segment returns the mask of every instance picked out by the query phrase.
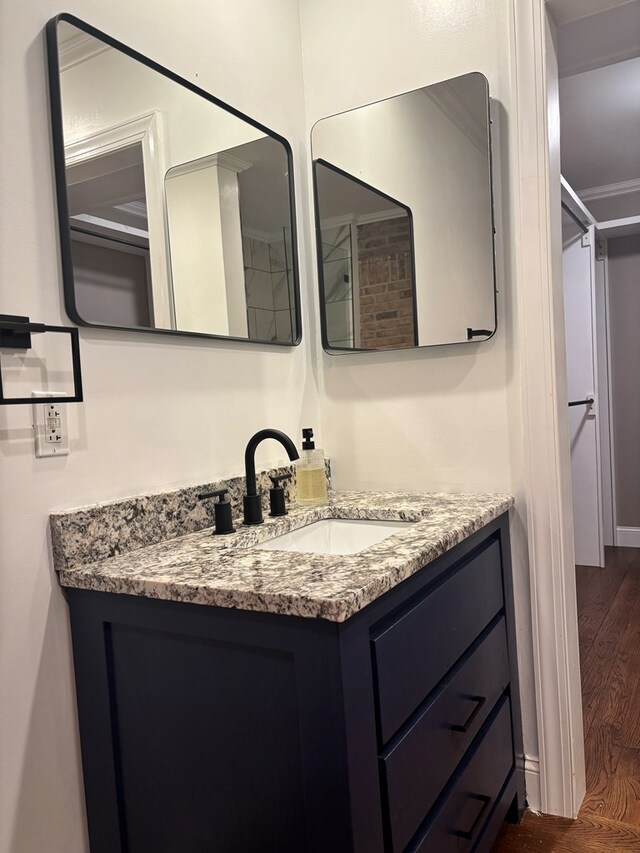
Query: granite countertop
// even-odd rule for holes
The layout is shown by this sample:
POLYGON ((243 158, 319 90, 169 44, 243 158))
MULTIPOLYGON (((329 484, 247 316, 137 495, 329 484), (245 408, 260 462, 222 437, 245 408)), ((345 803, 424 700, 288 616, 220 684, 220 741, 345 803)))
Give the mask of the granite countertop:
POLYGON ((78 565, 57 564, 61 586, 176 601, 290 615, 342 622, 513 506, 513 497, 505 494, 416 494, 369 492, 333 492, 327 506, 311 508, 294 507, 286 517, 274 519, 265 516, 265 523, 257 527, 241 528, 227 536, 212 536, 210 528, 102 559, 90 560, 78 565), (400 520, 416 522, 385 540, 358 553, 344 556, 253 549, 252 545, 323 518, 400 520))

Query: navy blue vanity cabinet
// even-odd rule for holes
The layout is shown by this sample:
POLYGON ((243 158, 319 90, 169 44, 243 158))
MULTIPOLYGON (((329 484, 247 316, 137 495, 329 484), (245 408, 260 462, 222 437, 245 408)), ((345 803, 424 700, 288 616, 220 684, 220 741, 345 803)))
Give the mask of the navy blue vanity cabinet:
POLYGON ((87 812, 92 853, 453 853, 488 853, 504 819, 517 819, 524 808, 522 745, 515 653, 507 515, 492 522, 343 623, 68 589, 70 607, 87 812))

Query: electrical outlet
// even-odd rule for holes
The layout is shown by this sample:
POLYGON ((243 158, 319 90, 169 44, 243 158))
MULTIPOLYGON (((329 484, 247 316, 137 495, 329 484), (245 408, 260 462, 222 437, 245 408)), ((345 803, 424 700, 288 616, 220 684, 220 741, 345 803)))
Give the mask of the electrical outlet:
POLYGON ((53 396, 68 396, 62 392, 52 392, 48 393, 32 392, 32 397, 38 401, 33 403, 33 424, 35 444, 35 454, 37 458, 48 456, 62 456, 70 454, 66 407, 63 403, 47 403, 45 398, 53 396))

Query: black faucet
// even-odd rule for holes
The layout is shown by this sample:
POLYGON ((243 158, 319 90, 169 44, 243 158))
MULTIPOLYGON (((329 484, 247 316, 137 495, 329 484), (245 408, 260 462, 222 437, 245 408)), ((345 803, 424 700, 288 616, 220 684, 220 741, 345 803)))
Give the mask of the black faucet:
POLYGON ((275 429, 264 429, 257 432, 248 442, 245 453, 245 473, 247 494, 243 496, 244 520, 244 525, 255 525, 263 522, 261 498, 257 493, 255 465, 255 452, 259 443, 270 438, 279 441, 285 448, 291 461, 299 458, 298 452, 292 440, 284 433, 275 429))

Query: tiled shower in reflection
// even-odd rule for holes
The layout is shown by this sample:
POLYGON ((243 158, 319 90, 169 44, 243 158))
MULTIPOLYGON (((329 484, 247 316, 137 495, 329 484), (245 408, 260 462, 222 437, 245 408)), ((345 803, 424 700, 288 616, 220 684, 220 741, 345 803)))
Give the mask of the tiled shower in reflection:
POLYGON ((354 319, 357 315, 354 304, 354 295, 358 295, 353 280, 354 276, 352 226, 348 224, 322 229, 322 252, 326 315, 327 335, 329 344, 334 347, 354 348, 355 338, 354 319))
POLYGON ((290 229, 283 229, 282 234, 277 236, 259 235, 247 232, 243 232, 243 247, 248 326, 249 339, 283 343, 292 343, 295 337, 294 333, 295 325, 291 241, 290 229))

